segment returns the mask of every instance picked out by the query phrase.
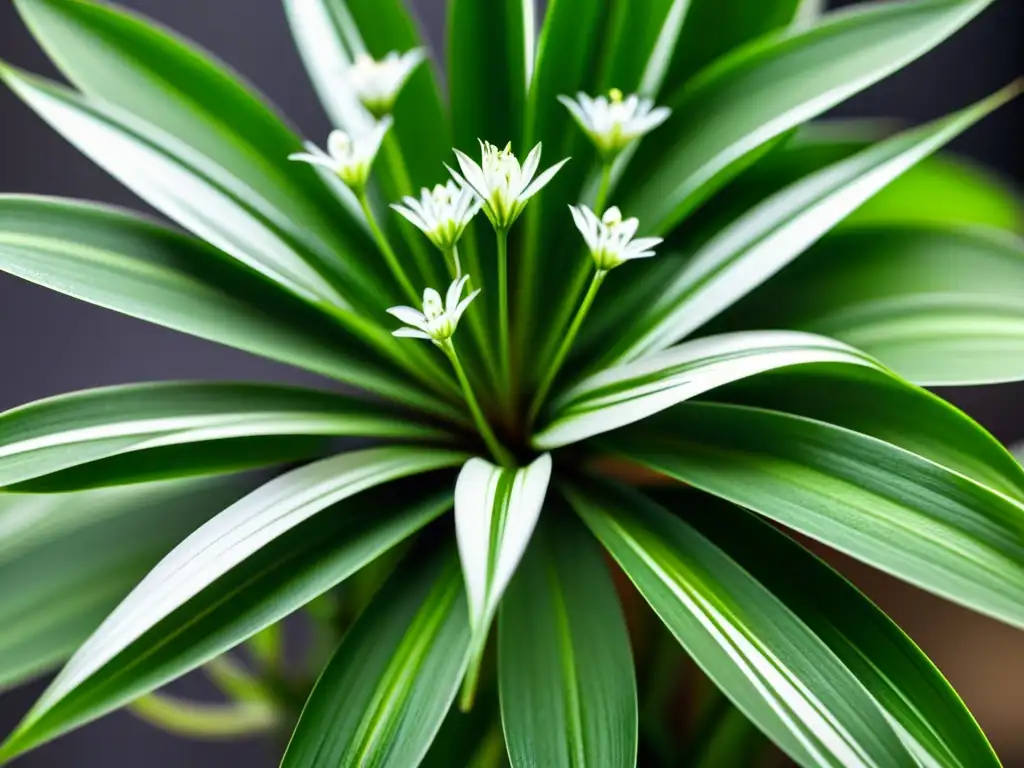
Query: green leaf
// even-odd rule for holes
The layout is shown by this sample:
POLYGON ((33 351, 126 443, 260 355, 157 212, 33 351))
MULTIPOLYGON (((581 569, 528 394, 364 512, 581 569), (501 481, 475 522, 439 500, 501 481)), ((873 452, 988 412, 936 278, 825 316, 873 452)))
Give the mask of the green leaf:
POLYGON ((447 546, 424 562, 403 563, 346 635, 307 701, 282 763, 282 768, 333 768, 337 766, 372 766, 402 768, 418 765, 426 753, 454 697, 467 660, 471 632, 466 621, 466 603, 454 551, 447 546))
POLYGON ((499 682, 503 723, 512 767, 571 768, 597 765, 606 768, 633 768, 637 755, 637 709, 636 686, 628 633, 615 588, 598 546, 580 524, 568 517, 547 519, 539 529, 503 601, 499 621, 499 682))
POLYGON ((753 3, 748 0, 690 0, 690 6, 663 87, 666 97, 671 100, 692 77, 706 66, 742 45, 771 32, 783 30, 793 22, 801 0, 763 0, 753 3))
POLYGON ((455 489, 455 518, 458 549, 466 586, 472 635, 472 656, 462 709, 469 709, 474 697, 479 667, 492 621, 502 596, 527 548, 543 507, 552 469, 551 454, 544 454, 527 467, 517 470, 501 468, 479 458, 471 458, 461 470, 455 489))
POLYGON ((448 0, 448 77, 455 147, 472 155, 476 153, 478 138, 503 147, 510 140, 516 147, 521 143, 524 130, 528 87, 533 77, 535 28, 533 0, 448 0))
MULTIPOLYGON (((689 523, 754 577, 818 636, 854 675, 875 699, 906 746, 927 766, 951 768, 996 767, 1000 764, 987 740, 957 694, 919 648, 884 613, 839 574, 785 534, 747 512, 729 504, 708 501, 701 504, 699 513, 686 516, 689 523)), ((694 495, 675 492, 657 495, 667 507, 692 509, 694 495)))
POLYGON ((243 491, 243 483, 221 478, 214 480, 157 483, 123 488, 48 496, 0 494, 0 582, 11 587, 0 591, 0 621, 5 628, 0 640, 0 690, 12 687, 63 662, 93 631, 140 579, 177 543, 243 491))
POLYGON ((723 229, 693 255, 656 301, 640 314, 607 357, 613 360, 631 360, 679 341, 761 284, 808 248, 857 207, 902 174, 1019 92, 1016 84, 966 110, 926 126, 893 137, 836 164, 828 166, 764 200, 723 229))
POLYGON ((51 198, 0 195, 0 270, 91 303, 170 328, 319 373, 421 409, 453 415, 453 411, 403 377, 323 315, 203 242, 175 233, 145 219, 106 207, 51 198))
POLYGON ((185 383, 171 382, 95 389, 46 399, 0 414, 0 485, 17 489, 67 490, 194 474, 208 474, 309 457, 324 452, 324 437, 437 437, 444 433, 398 417, 390 410, 341 395, 281 386, 234 383, 185 383))
POLYGON ((177 137, 255 191, 294 225, 290 233, 301 238, 303 232, 341 252, 366 251, 370 243, 352 219, 339 215, 336 203, 310 169, 288 161, 288 154, 302 150, 301 141, 264 100, 224 64, 191 43, 131 12, 87 0, 17 0, 16 6, 35 37, 76 87, 86 94, 118 106, 177 137))
POLYGON ((917 586, 1018 627, 1024 627, 1024 504, 954 471, 887 442, 823 422, 776 411, 722 404, 687 403, 645 424, 608 438, 615 450, 644 465, 764 515, 917 586))
POLYGON ((1024 501, 1024 470, 992 435, 966 414, 939 397, 888 374, 863 366, 812 366, 776 371, 735 383, 715 392, 715 398, 733 404, 776 410, 827 422, 892 444, 965 475, 999 492, 1024 501))
POLYGON ((635 491, 594 479, 585 488, 574 486, 569 490, 570 501, 676 638, 717 686, 786 753, 803 766, 868 766, 888 767, 916 765, 866 690, 820 638, 783 603, 732 558, 685 521, 635 491))
POLYGON ((8 759, 94 719, 199 666, 279 620, 344 579, 450 507, 451 495, 406 485, 385 496, 386 489, 352 498, 363 491, 406 476, 460 464, 467 457, 456 453, 409 448, 376 448, 342 455, 311 464, 281 476, 238 501, 187 538, 151 571, 79 650, 0 749, 0 760, 8 759), (330 514, 315 514, 346 499, 350 501, 330 514))
POLYGON ((906 65, 947 38, 985 8, 992 0, 915 0, 911 2, 874 3, 851 11, 836 13, 817 27, 797 35, 779 33, 746 46, 702 72, 670 104, 674 111, 671 119, 641 146, 629 170, 622 208, 642 215, 646 232, 665 233, 731 178, 773 140, 906 65))
MULTIPOLYGON (((351 273, 345 278, 351 282, 356 259, 341 259, 301 241, 304 236, 261 193, 160 126, 145 121, 119 107, 83 97, 63 87, 8 67, 1 67, 0 76, 14 92, 73 145, 137 193, 143 199, 192 232, 309 303, 342 309, 350 308, 349 300, 364 295, 349 289, 344 297, 312 264, 318 260, 351 273)), ((357 278, 360 291, 379 302, 390 298, 371 278, 357 278)))
POLYGON ((933 225, 883 226, 849 229, 829 235, 793 267, 781 273, 736 310, 727 323, 734 328, 755 321, 760 326, 796 328, 832 336, 865 350, 910 380, 923 385, 985 384, 1024 379, 1024 309, 1019 298, 1024 295, 1024 240, 1006 233, 933 225))
POLYGON ((818 363, 832 363, 880 368, 875 361, 851 347, 829 338, 796 332, 751 331, 709 337, 685 343, 634 362, 607 369, 578 383, 554 402, 554 417, 533 436, 532 443, 536 449, 546 450, 570 444, 641 420, 693 397, 735 381, 776 369, 818 363))

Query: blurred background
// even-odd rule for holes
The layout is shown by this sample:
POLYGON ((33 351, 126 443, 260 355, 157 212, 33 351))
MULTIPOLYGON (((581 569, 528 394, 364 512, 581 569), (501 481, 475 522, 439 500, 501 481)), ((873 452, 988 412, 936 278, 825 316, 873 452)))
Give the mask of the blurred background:
MULTIPOLYGON (((169 378, 252 379, 315 383, 312 377, 281 366, 110 313, 0 274, 0 410, 72 389, 127 382, 169 378)), ((970 706, 1008 768, 1024 765, 1024 633, 968 612, 830 553, 828 557, 889 612, 932 658, 970 706)), ((1024 1, 998 0, 981 17, 938 50, 838 109, 838 116, 887 116, 913 123, 930 119, 974 102, 1024 72, 1024 1)), ((292 45, 279 0, 121 0, 206 46, 256 84, 308 137, 320 142, 330 130, 292 45)), ((194 744, 171 738, 124 714, 116 714, 21 759, 23 768, 79 768, 83 766, 276 766, 271 748, 260 743, 194 744)), ((6 91, 0 92, 0 192, 27 192, 70 196, 140 207, 133 195, 81 156, 6 91)), ((1024 100, 1019 99, 959 139, 953 150, 987 164, 1024 190, 1024 100)), ((1008 443, 1024 438, 1024 386, 1014 385, 942 392, 1008 443)), ((58 75, 25 30, 10 2, 0 2, 0 58, 48 77, 58 75)), ((8 732, 43 688, 42 683, 0 695, 0 737, 8 732)), ((435 49, 442 51, 444 0, 412 0, 435 49)), ((202 682, 186 680, 178 691, 202 696, 202 682)), ((852 4, 833 0, 830 7, 852 4)))

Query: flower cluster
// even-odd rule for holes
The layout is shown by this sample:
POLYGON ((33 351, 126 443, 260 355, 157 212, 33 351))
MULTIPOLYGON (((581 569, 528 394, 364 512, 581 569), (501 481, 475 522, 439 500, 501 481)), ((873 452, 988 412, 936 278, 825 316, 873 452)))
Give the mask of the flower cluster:
POLYGON ((426 288, 423 295, 422 311, 406 306, 392 307, 386 311, 408 326, 393 331, 394 336, 430 340, 440 346, 448 343, 455 331, 460 319, 472 301, 480 291, 476 290, 460 301, 463 290, 469 279, 469 275, 464 275, 450 285, 443 303, 439 293, 434 288, 426 288))
POLYGON ((639 228, 639 220, 635 218, 624 219, 618 207, 612 206, 599 218, 588 206, 569 206, 576 224, 584 239, 598 271, 605 272, 631 260, 652 257, 656 253, 651 249, 663 242, 661 237, 634 238, 639 228))
POLYGON ((569 111, 580 127, 594 143, 605 162, 609 162, 630 144, 664 123, 672 112, 666 107, 655 107, 652 100, 634 95, 624 98, 620 90, 612 89, 607 97, 601 96, 593 98, 582 92, 578 93, 575 100, 563 95, 558 97, 561 102, 569 111))
POLYGON ((449 252, 454 249, 470 222, 482 206, 482 201, 471 187, 450 180, 445 184, 438 184, 432 189, 423 188, 419 199, 409 196, 403 198, 403 204, 391 204, 392 208, 423 232, 436 247, 443 252, 449 252))
POLYGON ((416 48, 402 54, 392 51, 379 61, 364 53, 357 55, 353 64, 346 72, 348 83, 360 102, 375 118, 380 119, 390 114, 400 91, 416 69, 426 58, 424 49, 416 48))
POLYGON ((307 152, 291 154, 288 159, 324 167, 334 173, 350 188, 358 194, 364 190, 369 179, 371 168, 386 134, 393 124, 392 117, 386 117, 360 135, 352 136, 341 130, 332 131, 328 139, 327 152, 312 144, 307 144, 307 152))

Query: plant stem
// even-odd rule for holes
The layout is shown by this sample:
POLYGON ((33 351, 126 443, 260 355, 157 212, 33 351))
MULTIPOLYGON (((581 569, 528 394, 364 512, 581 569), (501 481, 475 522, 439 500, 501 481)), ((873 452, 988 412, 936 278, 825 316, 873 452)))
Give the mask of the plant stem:
MULTIPOLYGON (((397 196, 413 194, 413 187, 404 158, 400 144, 393 132, 389 131, 385 136, 383 143, 383 154, 388 165, 397 196)), ((428 284, 433 275, 430 255, 427 250, 417 231, 402 218, 399 222, 399 227, 417 262, 417 266, 424 279, 428 284)))
POLYGON ((509 331, 509 313, 507 249, 508 230, 496 230, 497 244, 497 255, 499 306, 499 361, 501 376, 501 395, 508 398, 510 390, 510 373, 511 369, 509 331))
POLYGON ((493 457, 500 464, 506 467, 515 467, 514 457, 498 440, 484 414, 474 393, 451 340, 450 339, 441 346, 443 350, 447 355, 451 362, 457 378, 462 387, 466 400, 478 429, 493 457))
POLYGON ((538 414, 553 383, 573 344, 602 284, 607 272, 603 270, 597 270, 594 274, 587 292, 577 311, 568 331, 565 335, 534 397, 529 413, 528 421, 532 425, 538 414))
POLYGON ((603 216, 604 209, 607 202, 611 183, 612 166, 612 162, 604 162, 602 166, 601 175, 601 180, 596 199, 594 209, 595 214, 599 217, 603 216))
POLYGON ((156 693, 149 693, 132 702, 128 707, 133 714, 159 728, 173 734, 202 739, 230 739, 268 732, 280 722, 280 714, 273 707, 255 702, 247 702, 232 704, 216 704, 188 701, 156 693))
MULTIPOLYGON (((453 278, 458 281, 462 276, 462 268, 459 256, 457 243, 444 253, 447 262, 449 266, 449 270, 453 278)), ((470 287, 470 292, 472 291, 472 287, 470 287)))
POLYGON ((375 240, 393 274, 403 290, 415 305, 419 303, 420 299, 419 294, 412 284, 407 274, 401 265, 395 252, 392 248, 376 219, 364 190, 358 193, 357 197, 375 240))

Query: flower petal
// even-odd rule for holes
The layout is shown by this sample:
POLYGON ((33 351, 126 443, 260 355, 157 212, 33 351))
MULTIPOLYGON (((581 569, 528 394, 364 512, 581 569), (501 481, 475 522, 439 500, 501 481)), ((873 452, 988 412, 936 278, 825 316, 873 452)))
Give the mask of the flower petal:
POLYGON ((551 181, 564 164, 568 162, 571 158, 566 158, 548 169, 537 178, 518 198, 520 202, 524 202, 536 194, 551 181))
POLYGON ((392 335, 396 337, 414 338, 419 339, 432 340, 432 336, 424 331, 407 327, 403 327, 392 331, 392 335))

